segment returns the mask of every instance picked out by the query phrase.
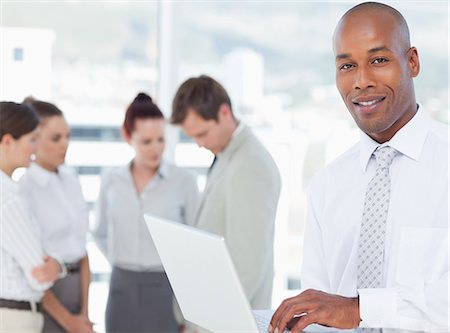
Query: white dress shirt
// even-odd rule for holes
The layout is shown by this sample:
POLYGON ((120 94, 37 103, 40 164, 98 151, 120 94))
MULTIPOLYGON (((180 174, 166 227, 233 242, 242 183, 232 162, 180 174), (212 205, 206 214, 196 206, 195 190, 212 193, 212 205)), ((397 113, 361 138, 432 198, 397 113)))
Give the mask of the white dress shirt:
POLYGON ((0 170, 0 255, 0 298, 11 300, 26 301, 40 301, 43 295, 45 289, 49 288, 51 284, 41 284, 32 277, 31 272, 33 268, 43 263, 44 252, 41 246, 39 234, 39 230, 32 220, 31 215, 25 202, 19 194, 19 186, 0 170))
POLYGON ((391 182, 391 192, 386 234, 384 266, 384 288, 374 289, 357 289, 357 269, 359 236, 366 189, 369 182, 375 174, 376 163, 372 153, 380 145, 362 132, 360 142, 337 159, 317 175, 310 186, 307 224, 305 232, 302 288, 312 288, 353 298, 359 294, 361 326, 395 328, 429 331, 449 331, 449 204, 448 200, 449 162, 448 126, 435 122, 424 110, 419 110, 416 114, 392 139, 380 146, 388 145, 399 151, 390 168, 391 182))
POLYGON ((57 172, 51 172, 43 168, 36 163, 32 163, 25 174, 21 177, 20 182, 21 193, 26 200, 41 230, 43 244, 46 251, 55 254, 62 260, 67 263, 72 263, 76 262, 86 255, 86 235, 88 228, 88 211, 87 206, 83 197, 80 185, 76 176, 63 168, 59 168, 57 172))
POLYGON ((130 164, 111 170, 103 176, 99 196, 96 205, 96 217, 97 227, 94 233, 98 246, 112 264, 121 268, 136 271, 163 271, 162 263, 144 221, 144 214, 147 213, 182 223, 193 224, 198 203, 198 188, 195 176, 187 171, 163 161, 156 175, 145 187, 140 194, 137 192, 130 169, 130 164))

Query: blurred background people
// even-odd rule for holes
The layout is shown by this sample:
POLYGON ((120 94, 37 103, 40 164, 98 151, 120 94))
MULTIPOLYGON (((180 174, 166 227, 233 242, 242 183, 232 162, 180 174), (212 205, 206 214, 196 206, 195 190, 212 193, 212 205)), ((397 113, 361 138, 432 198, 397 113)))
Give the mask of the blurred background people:
POLYGON ((70 137, 70 129, 60 109, 50 103, 29 98, 25 101, 36 111, 41 120, 35 154, 35 161, 31 164, 26 173, 20 180, 20 186, 22 194, 27 201, 41 231, 44 245, 58 255, 65 264, 67 271, 67 276, 55 282, 54 286, 46 292, 43 299, 44 317, 44 325, 43 332, 92 332, 92 324, 88 318, 88 294, 90 279, 90 272, 88 259, 86 251, 86 236, 88 228, 88 211, 78 180, 73 174, 61 167, 64 163, 70 137))
POLYGON ((122 129, 123 139, 135 149, 135 156, 129 164, 104 174, 96 207, 96 214, 98 226, 94 234, 99 246, 113 266, 110 283, 110 287, 105 318, 106 332, 179 332, 180 326, 175 318, 172 301, 173 293, 152 240, 145 225, 143 215, 148 213, 182 223, 193 224, 198 198, 198 189, 195 176, 163 160, 165 145, 165 120, 161 111, 148 95, 140 92, 127 109, 122 129))
POLYGON ((40 239, 39 230, 35 225, 27 206, 19 192, 19 187, 11 178, 13 171, 20 167, 27 167, 30 163, 30 158, 34 151, 38 130, 39 119, 36 113, 27 105, 10 102, 0 102, 0 179, 1 183, 0 192, 1 215, 0 222, 0 255, 1 259, 0 280, 0 332, 23 332, 36 333, 41 332, 43 324, 43 317, 41 311, 41 300, 45 289, 51 286, 51 282, 57 279, 61 273, 61 265, 53 258, 45 255, 40 239))

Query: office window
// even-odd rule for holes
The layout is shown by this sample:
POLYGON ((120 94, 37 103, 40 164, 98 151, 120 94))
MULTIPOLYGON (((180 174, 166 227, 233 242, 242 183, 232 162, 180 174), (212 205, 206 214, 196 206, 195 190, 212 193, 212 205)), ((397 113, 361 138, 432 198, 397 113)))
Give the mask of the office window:
MULTIPOLYGON (((8 50, 8 56, 0 59, 8 59, 11 63, 3 63, 1 99, 21 102, 25 96, 32 95, 36 98, 54 102, 64 113, 72 129, 72 139, 66 159, 68 166, 78 172, 85 196, 91 208, 96 199, 100 183, 99 175, 105 167, 111 167, 127 163, 132 157, 132 150, 121 138, 120 129, 127 106, 140 90, 155 96, 158 79, 157 70, 157 2, 103 1, 63 1, 2 1, 2 51, 8 50), (20 42, 22 47, 15 47, 20 42)), ((109 265, 96 247, 94 242, 90 239, 87 246, 94 280, 90 290, 90 319, 96 323, 95 331, 104 332, 103 322, 108 286, 109 265)))
POLYGON ((24 57, 24 52, 23 48, 22 48, 16 47, 18 48, 14 48, 13 53, 13 57, 14 61, 23 61, 24 57))
MULTIPOLYGON (((190 76, 206 73, 216 78, 229 90, 236 115, 254 129, 274 157, 282 173, 283 189, 277 220, 275 307, 281 298, 299 288, 306 191, 309 181, 314 173, 356 141, 359 134, 334 85, 334 61, 331 46, 333 29, 340 16, 355 3, 302 1, 243 1, 239 2, 217 1, 180 1, 173 3, 170 25, 172 29, 173 63, 178 84, 190 76)), ((35 49, 36 58, 25 47, 27 60, 35 59, 30 68, 19 67, 24 76, 33 75, 39 79, 26 86, 22 82, 14 87, 16 72, 1 73, 6 94, 1 99, 20 100, 29 95, 53 101, 64 111, 72 127, 73 141, 66 161, 78 171, 88 201, 92 204, 96 198, 101 168, 126 163, 132 156, 129 147, 120 139, 120 128, 126 107, 140 90, 155 95, 157 90, 159 57, 157 9, 163 2, 137 1, 98 1, 2 2, 2 26, 8 27, 9 39, 16 41, 18 35, 33 46, 33 40, 46 44, 35 49)), ((387 1, 403 13, 410 26, 413 45, 418 47, 422 70, 415 82, 418 101, 436 118, 448 123, 448 75, 443 75, 448 67, 448 8, 445 2, 387 1)), ((191 139, 180 134, 174 160, 180 165, 204 174, 211 161, 211 155, 201 153, 191 139)), ((91 261, 97 280, 106 279, 108 267, 91 241, 88 247, 93 256, 91 261)), ((98 302, 91 309, 95 314, 90 318, 101 323, 104 309, 101 307, 107 286, 96 284, 92 298, 98 302)), ((24 58, 23 50, 17 53, 17 58, 24 58)), ((16 61, 15 48, 12 57, 16 61)))

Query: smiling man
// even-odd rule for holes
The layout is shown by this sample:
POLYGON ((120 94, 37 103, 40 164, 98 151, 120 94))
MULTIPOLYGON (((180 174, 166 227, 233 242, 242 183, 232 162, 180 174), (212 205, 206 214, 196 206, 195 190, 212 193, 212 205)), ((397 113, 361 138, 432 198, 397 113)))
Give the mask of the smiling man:
POLYGON ((335 31, 333 42, 336 68, 336 84, 344 102, 361 131, 361 140, 316 176, 310 187, 307 223, 305 233, 302 287, 306 290, 295 297, 285 300, 276 311, 271 321, 269 332, 282 332, 287 325, 293 332, 300 332, 309 324, 316 323, 337 328, 376 328, 393 328, 421 331, 449 331, 449 292, 448 147, 449 128, 432 120, 426 111, 416 103, 413 80, 420 72, 418 50, 410 45, 408 27, 402 15, 396 9, 380 3, 368 2, 353 7, 340 20, 335 31))

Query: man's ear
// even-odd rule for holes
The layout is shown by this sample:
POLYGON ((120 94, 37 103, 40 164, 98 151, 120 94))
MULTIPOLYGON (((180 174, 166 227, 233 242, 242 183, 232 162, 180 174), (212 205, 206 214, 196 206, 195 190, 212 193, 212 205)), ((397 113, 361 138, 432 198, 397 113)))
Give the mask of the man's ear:
POLYGON ((121 134, 124 140, 125 141, 129 144, 131 145, 131 137, 125 129, 124 127, 121 127, 121 134))
POLYGON ((418 53, 417 49, 415 47, 411 47, 408 52, 408 65, 410 69, 411 76, 412 78, 417 77, 420 71, 420 65, 418 53))
POLYGON ((228 104, 224 103, 222 103, 219 108, 218 115, 219 119, 228 119, 233 118, 232 112, 230 107, 228 104))

